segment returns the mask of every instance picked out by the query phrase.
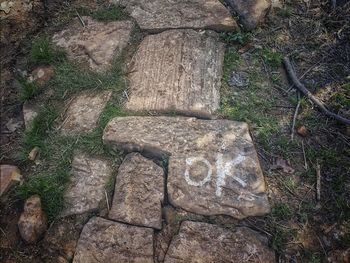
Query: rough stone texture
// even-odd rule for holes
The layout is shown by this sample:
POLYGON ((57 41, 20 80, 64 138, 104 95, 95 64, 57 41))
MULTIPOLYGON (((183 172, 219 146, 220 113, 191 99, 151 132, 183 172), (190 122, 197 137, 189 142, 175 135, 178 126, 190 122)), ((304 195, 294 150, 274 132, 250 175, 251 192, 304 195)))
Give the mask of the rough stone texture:
POLYGON ((240 23, 244 26, 245 29, 250 30, 251 30, 257 27, 260 22, 264 19, 271 6, 271 0, 225 0, 230 7, 237 13, 240 19, 240 23))
POLYGON ((161 207, 164 197, 164 188, 165 190, 164 179, 165 175, 163 169, 152 161, 145 158, 138 153, 132 153, 127 155, 119 169, 116 181, 115 192, 111 209, 108 216, 111 219, 135 225, 150 227, 157 229, 162 229, 161 207))
POLYGON ((96 127, 98 120, 106 105, 112 94, 112 91, 101 91, 97 92, 89 93, 86 92, 77 96, 71 101, 68 103, 67 108, 64 119, 61 126, 61 131, 66 134, 88 132, 92 130, 96 127))
POLYGON ((25 127, 26 129, 30 129, 33 122, 36 116, 38 115, 39 111, 39 107, 35 105, 28 102, 25 102, 23 105, 23 115, 25 127))
POLYGON ((129 13, 137 22, 141 29, 153 32, 158 32, 170 29, 182 28, 201 29, 210 29, 218 31, 231 31, 237 28, 237 24, 233 19, 228 10, 217 0, 140 0, 115 0, 113 1, 126 6, 129 13))
POLYGON ((119 223, 96 217, 90 220, 85 226, 81 234, 73 262, 74 263, 116 262, 121 263, 153 263, 153 230, 149 228, 138 227, 119 223))
POLYGON ((180 207, 190 212, 206 215, 217 215, 221 214, 230 215, 239 219, 249 216, 262 215, 269 212, 270 208, 266 193, 264 178, 259 163, 256 152, 249 133, 247 124, 225 120, 199 120, 194 118, 176 117, 125 117, 112 119, 105 129, 103 137, 104 143, 110 146, 124 149, 128 151, 136 151, 162 158, 166 155, 170 155, 168 170, 168 180, 167 185, 169 201, 175 206, 180 207))
POLYGON ((107 161, 102 159, 91 157, 81 153, 75 155, 72 163, 71 180, 70 185, 65 194, 65 199, 66 207, 63 212, 63 216, 83 213, 97 210, 100 206, 100 202, 105 202, 105 187, 107 182, 112 175, 112 165, 107 161))
POLYGON ((137 111, 145 110, 168 111, 191 112, 202 114, 210 114, 219 108, 219 91, 221 83, 222 71, 224 52, 224 46, 219 41, 217 33, 213 32, 200 33, 193 30, 171 30, 155 35, 150 35, 145 38, 141 44, 131 64, 129 77, 131 94, 130 99, 126 104, 126 109, 137 111))
POLYGON ((164 263, 189 262, 212 263, 212 262, 221 263, 225 263, 229 262, 233 263, 250 262, 264 263, 275 262, 275 257, 274 252, 267 247, 267 240, 256 232, 244 227, 241 227, 232 232, 229 230, 211 224, 186 221, 181 224, 180 232, 173 240, 167 252, 164 263))
POLYGON ((16 166, 10 165, 0 165, 0 196, 7 192, 14 184, 22 179, 22 176, 20 175, 20 171, 16 166))
POLYGON ((91 17, 82 17, 85 23, 85 27, 82 26, 80 21, 77 18, 70 27, 54 35, 52 39, 56 45, 67 50, 68 55, 72 60, 84 63, 88 62, 90 68, 96 71, 104 71, 110 67, 114 57, 120 54, 123 48, 125 48, 128 43, 133 25, 132 21, 115 21, 106 23, 94 21, 91 17))
POLYGON ((47 228, 47 218, 41 207, 41 201, 39 195, 35 195, 27 199, 24 206, 24 210, 19 219, 18 224, 19 231, 23 239, 28 243, 34 243, 38 241, 43 235, 47 228))

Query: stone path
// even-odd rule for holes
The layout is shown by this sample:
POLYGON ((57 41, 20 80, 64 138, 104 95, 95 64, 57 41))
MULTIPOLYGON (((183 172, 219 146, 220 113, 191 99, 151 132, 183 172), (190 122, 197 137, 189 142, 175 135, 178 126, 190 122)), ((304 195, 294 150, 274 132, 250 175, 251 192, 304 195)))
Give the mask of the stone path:
MULTIPOLYGON (((118 170, 113 197, 110 205, 105 188, 107 183, 114 175, 111 163, 103 159, 83 153, 76 153, 72 165, 71 184, 65 195, 66 207, 61 216, 81 214, 100 210, 101 203, 107 203, 108 211, 90 219, 83 228, 76 249, 73 262, 168 262, 275 262, 274 252, 268 248, 267 241, 263 235, 245 227, 226 229, 218 225, 184 220, 181 224, 172 223, 167 214, 167 207, 173 207, 196 215, 207 216, 227 215, 239 220, 251 216, 260 216, 269 213, 270 209, 264 178, 247 123, 212 119, 219 107, 224 51, 218 32, 235 30, 238 26, 224 5, 217 0, 140 0, 113 0, 119 4, 124 5, 141 29, 151 33, 143 39, 129 65, 128 76, 128 100, 124 107, 131 112, 153 111, 159 114, 171 112, 181 113, 190 117, 120 117, 110 120, 103 133, 103 142, 107 147, 121 149, 128 153, 118 170), (211 120, 197 118, 210 116, 211 120)), ((113 56, 118 56, 127 45, 133 25, 132 21, 123 21, 104 23, 95 21, 88 17, 83 17, 86 27, 77 26, 78 20, 71 28, 54 35, 53 43, 68 50, 70 59, 89 64, 90 69, 103 71, 110 67, 113 56)), ((80 93, 68 103, 60 129, 63 134, 87 133, 96 127, 99 117, 112 94, 107 91, 97 91, 93 93, 80 93)), ((254 13, 254 22, 261 14, 254 13)))

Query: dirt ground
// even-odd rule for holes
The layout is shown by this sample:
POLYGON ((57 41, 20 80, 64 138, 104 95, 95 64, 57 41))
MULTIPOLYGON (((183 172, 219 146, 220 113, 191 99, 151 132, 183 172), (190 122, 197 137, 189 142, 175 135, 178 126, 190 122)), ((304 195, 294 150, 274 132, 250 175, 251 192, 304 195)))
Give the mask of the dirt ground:
MULTIPOLYGON (((335 1, 338 6, 332 7, 332 1, 314 0, 285 0, 271 10, 265 24, 251 33, 242 32, 234 36, 224 36, 228 49, 234 49, 241 62, 233 68, 236 72, 246 71, 254 85, 254 92, 248 89, 232 90, 227 84, 223 89, 223 104, 222 117, 245 121, 249 123, 266 179, 273 208, 271 214, 264 217, 250 218, 240 222, 228 221, 233 224, 246 225, 268 236, 271 247, 275 249, 279 262, 349 262, 350 244, 350 128, 326 117, 305 98, 300 98, 300 107, 297 115, 293 140, 291 140, 291 127, 299 96, 288 80, 280 60, 288 55, 302 83, 332 111, 350 119, 350 1, 335 1), (321 189, 317 188, 317 169, 321 175, 321 189), (321 200, 316 200, 317 189, 321 194, 321 200), (236 99, 242 103, 235 106, 236 99)), ((53 0, 39 1, 26 0, 17 5, 7 14, 1 10, 1 56, 1 149, 0 164, 16 164, 25 176, 30 176, 35 167, 19 158, 24 128, 22 109, 23 102, 19 99, 20 87, 17 80, 33 69, 28 61, 32 40, 39 35, 49 35, 60 29, 74 17, 74 10, 79 8, 96 9, 103 1, 84 0, 60 1, 53 0)), ((24 202, 16 193, 16 189, 12 189, 0 202, 0 262, 54 262, 47 258, 47 241, 41 241, 36 245, 27 245, 21 240, 17 228, 17 222, 24 202)), ((67 235, 77 236, 86 218, 82 218, 67 235)), ((224 224, 229 220, 218 218, 213 221, 224 224)), ((74 223, 66 222, 70 227, 74 223)))

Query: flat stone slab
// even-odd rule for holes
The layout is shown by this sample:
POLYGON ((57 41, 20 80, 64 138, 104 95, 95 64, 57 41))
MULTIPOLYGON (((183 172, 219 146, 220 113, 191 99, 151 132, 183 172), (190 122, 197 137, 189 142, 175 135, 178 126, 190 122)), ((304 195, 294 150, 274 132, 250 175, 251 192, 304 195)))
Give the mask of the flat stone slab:
POLYGON ((112 165, 107 161, 99 158, 91 157, 85 154, 79 153, 73 157, 71 176, 71 182, 65 194, 64 198, 66 206, 62 214, 62 216, 77 214, 81 214, 86 212, 97 211, 103 201, 105 204, 105 187, 109 179, 112 175, 112 165))
POLYGON ((273 251, 267 247, 267 240, 256 232, 248 228, 242 227, 236 228, 234 232, 211 224, 187 221, 181 224, 179 233, 172 241, 167 252, 164 263, 191 262, 199 262, 203 263, 222 262, 240 263, 244 262, 271 263, 275 262, 275 255, 273 251))
POLYGON ((119 55, 123 49, 127 46, 133 26, 133 22, 129 21, 98 22, 87 16, 83 16, 82 19, 85 23, 85 27, 82 26, 81 22, 77 19, 66 29, 54 35, 52 39, 53 43, 66 50, 70 59, 82 63, 87 63, 92 70, 99 71, 104 71, 110 68, 114 58, 119 55))
POLYGON ((224 46, 219 40, 218 34, 214 32, 206 32, 200 33, 193 30, 171 30, 159 34, 147 36, 142 42, 137 52, 134 57, 129 70, 129 78, 130 96, 129 100, 126 104, 126 108, 133 111, 143 111, 143 110, 188 112, 207 115, 212 113, 219 108, 220 99, 219 92, 221 84, 222 72, 224 53, 224 46))
POLYGON ((137 22, 141 29, 153 32, 158 32, 170 29, 182 28, 201 29, 210 29, 218 31, 232 31, 238 27, 236 23, 233 19, 230 13, 219 0, 173 0, 169 1, 159 0, 115 0, 113 1, 126 6, 129 13, 137 22))
POLYGON ((112 94, 112 91, 100 91, 89 93, 85 92, 75 97, 68 103, 63 122, 60 127, 62 133, 68 134, 73 133, 78 133, 89 132, 96 128, 98 120, 112 94))
POLYGON ((162 226, 161 204, 163 204, 165 184, 165 177, 163 169, 152 161, 144 157, 138 153, 132 153, 126 156, 118 172, 112 206, 108 216, 111 219, 135 225, 150 227, 161 230, 162 226))
POLYGON ((105 128, 103 138, 105 144, 114 147, 123 149, 127 151, 137 151, 161 158, 169 156, 168 176, 167 187, 169 200, 173 205, 194 213, 205 215, 229 215, 239 219, 249 216, 263 215, 270 211, 270 206, 267 198, 264 179, 253 143, 246 123, 223 120, 200 120, 195 118, 175 117, 119 117, 111 120, 105 128))
POLYGON ((104 218, 94 217, 85 225, 81 234, 77 247, 73 261, 73 263, 95 263, 104 262, 133 263, 153 263, 153 230, 150 228, 145 228, 123 224, 103 219, 104 218))

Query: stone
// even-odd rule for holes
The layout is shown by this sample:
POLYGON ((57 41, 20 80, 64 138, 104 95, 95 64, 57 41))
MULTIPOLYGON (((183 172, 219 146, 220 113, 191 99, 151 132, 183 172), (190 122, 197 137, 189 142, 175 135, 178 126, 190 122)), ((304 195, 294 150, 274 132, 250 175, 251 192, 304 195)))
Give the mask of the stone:
POLYGON ((143 157, 140 153, 132 153, 126 156, 118 172, 112 206, 108 216, 111 219, 135 225, 144 226, 158 229, 162 229, 162 210, 161 205, 164 201, 165 177, 163 169, 152 161, 143 157))
POLYGON ((89 132, 95 128, 96 128, 98 120, 112 94, 112 91, 101 91, 97 92, 89 93, 85 92, 79 95, 74 98, 68 103, 67 108, 63 122, 61 126, 61 131, 65 134, 78 133, 89 132))
POLYGON ((67 28, 53 36, 52 41, 59 47, 64 48, 67 52, 69 58, 73 61, 77 61, 82 64, 87 63, 92 70, 100 72, 105 71, 111 67, 114 58, 120 55, 122 50, 126 47, 129 41, 131 32, 133 27, 133 22, 129 21, 98 22, 87 16, 83 16, 82 19, 85 23, 85 27, 82 26, 80 21, 77 19, 67 28))
POLYGON ((89 156, 83 153, 78 153, 73 158, 71 174, 71 182, 64 196, 66 206, 62 214, 64 216, 96 211, 100 208, 102 203, 106 204, 105 195, 105 187, 113 172, 111 164, 106 160, 99 158, 89 156))
POLYGON ((79 240, 74 258, 72 263, 90 263, 107 262, 130 263, 153 263, 153 230, 150 228, 146 228, 128 225, 111 221, 97 217, 93 217, 84 227, 79 240))
POLYGON ((179 233, 172 241, 165 257, 165 263, 188 262, 193 262, 210 263, 214 262, 221 263, 227 262, 236 263, 246 262, 269 263, 275 262, 275 254, 267 245, 267 240, 256 232, 246 227, 238 227, 233 231, 222 228, 218 226, 205 223, 186 221, 181 224, 179 233))
POLYGON ((237 29, 237 25, 228 11, 222 3, 218 0, 174 0, 170 1, 158 0, 123 0, 118 3, 126 6, 127 10, 136 21, 141 29, 153 32, 159 32, 171 29, 183 28, 198 29, 209 29, 219 31, 231 31, 237 29))
POLYGON ((12 165, 8 165, 2 164, 4 165, 0 165, 0 196, 1 196, 7 192, 16 182, 20 182, 22 179, 22 177, 18 168, 18 167, 12 165))
POLYGON ((220 99, 219 94, 221 83, 224 52, 224 46, 219 40, 218 34, 214 32, 199 33, 193 30, 170 30, 159 34, 147 36, 142 42, 131 64, 129 71, 129 87, 131 94, 129 99, 126 104, 126 108, 133 111, 142 111, 146 110, 157 111, 173 111, 197 114, 200 115, 207 115, 212 113, 219 108, 220 99))
POLYGON ((48 82, 54 75, 54 67, 52 66, 40 66, 42 67, 38 67, 32 71, 32 72, 28 79, 29 82, 34 82, 41 86, 48 82))
POLYGON ((39 108, 38 106, 27 101, 23 104, 23 115, 25 127, 28 130, 30 130, 32 126, 34 120, 37 115, 38 117, 39 112, 39 108))
POLYGON ((173 205, 193 213, 204 215, 228 215, 240 219, 250 216, 264 215, 270 211, 270 206, 268 201, 264 179, 255 148, 249 133, 248 124, 226 120, 200 120, 195 118, 177 117, 119 117, 111 120, 107 125, 104 131, 103 138, 104 143, 108 146, 132 152, 142 152, 145 156, 161 158, 169 157, 167 186, 169 202, 173 205))
POLYGON ((38 195, 34 195, 27 199, 24 206, 24 210, 19 219, 18 224, 19 231, 22 238, 24 240, 28 243, 32 244, 37 242, 41 238, 45 232, 47 228, 47 219, 46 214, 42 211, 41 204, 41 200, 38 195))
POLYGON ((308 132, 307 128, 303 125, 301 126, 298 128, 297 127, 297 132, 300 136, 305 137, 307 137, 308 133, 308 132))
POLYGON ((37 157, 39 153, 39 149, 40 151, 39 147, 34 147, 30 152, 28 155, 28 160, 32 161, 36 161, 35 160, 37 157))
POLYGON ((224 0, 237 14, 239 16, 240 22, 246 30, 251 30, 255 28, 262 22, 269 10, 271 6, 271 0, 224 0))

